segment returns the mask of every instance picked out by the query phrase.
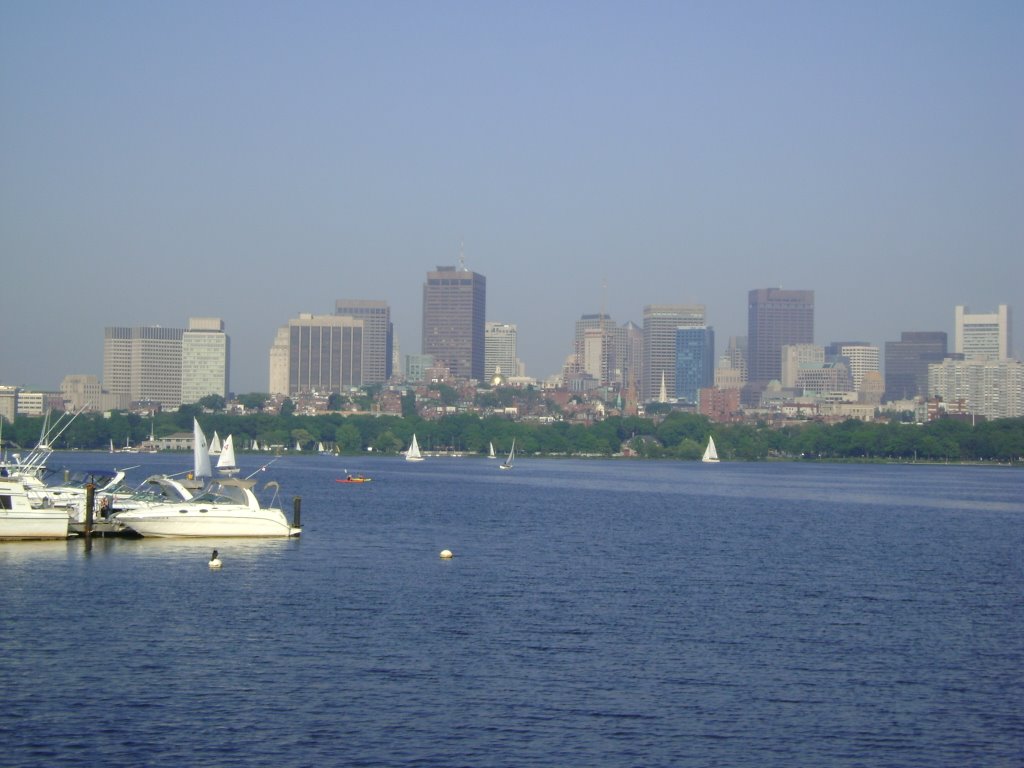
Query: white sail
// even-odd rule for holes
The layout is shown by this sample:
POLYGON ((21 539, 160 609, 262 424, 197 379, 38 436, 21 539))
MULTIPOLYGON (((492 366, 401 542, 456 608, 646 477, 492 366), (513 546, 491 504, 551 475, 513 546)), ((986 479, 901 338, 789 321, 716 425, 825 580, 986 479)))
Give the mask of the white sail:
POLYGON ((423 460, 415 433, 414 432, 410 446, 406 453, 406 461, 421 461, 423 460))
POLYGON ((493 442, 489 442, 489 448, 488 459, 496 459, 496 455, 494 447, 493 442))
POLYGON ((193 473, 195 478, 208 478, 212 477, 212 471, 207 440, 199 424, 197 419, 194 418, 194 469, 193 473))
POLYGON ((515 448, 515 438, 513 438, 512 445, 509 454, 505 462, 499 465, 500 469, 508 470, 512 468, 514 462, 515 448))
POLYGON ((252 443, 252 447, 251 450, 255 452, 256 451, 260 451, 261 449, 258 440, 254 439, 252 443))
POLYGON ((233 446, 233 439, 230 433, 222 445, 222 449, 217 464, 217 468, 222 474, 231 475, 238 472, 238 468, 236 465, 235 452, 233 446))
POLYGON ((222 444, 216 429, 209 445, 208 451, 211 456, 218 455, 222 452, 222 444))
POLYGON ((717 463, 719 460, 715 444, 712 437, 709 436, 708 444, 701 460, 706 463, 717 463))

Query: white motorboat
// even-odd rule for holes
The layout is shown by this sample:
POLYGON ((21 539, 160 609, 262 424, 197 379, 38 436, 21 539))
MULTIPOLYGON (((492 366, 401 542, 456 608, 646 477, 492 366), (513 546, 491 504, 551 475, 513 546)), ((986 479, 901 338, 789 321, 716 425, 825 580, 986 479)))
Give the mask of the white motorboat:
POLYGON ((0 539, 66 539, 69 535, 69 518, 67 509, 31 505, 28 493, 23 483, 14 478, 0 476, 0 539))
MULTIPOLYGON (((262 507, 253 490, 256 481, 236 478, 221 478, 213 482, 207 489, 188 500, 143 506, 115 513, 111 518, 145 537, 262 537, 295 536, 301 534, 301 528, 290 525, 281 509, 276 507, 262 507)), ((276 487, 277 482, 267 483, 276 487)))

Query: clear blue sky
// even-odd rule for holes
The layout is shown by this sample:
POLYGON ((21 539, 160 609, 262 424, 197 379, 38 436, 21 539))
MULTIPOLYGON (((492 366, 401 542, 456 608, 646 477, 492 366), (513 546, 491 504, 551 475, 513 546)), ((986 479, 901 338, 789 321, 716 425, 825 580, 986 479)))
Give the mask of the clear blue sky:
POLYGON ((722 348, 729 335, 746 333, 746 291, 761 286, 815 289, 817 342, 857 338, 881 344, 907 330, 952 330, 954 304, 985 312, 1007 302, 1016 312, 1014 348, 1024 350, 1024 7, 1021 2, 438 2, 9 2, 0 3, 0 223, 5 329, 0 341, 0 383, 56 388, 65 373, 102 373, 102 330, 109 325, 184 326, 189 316, 223 316, 233 343, 232 388, 242 393, 267 389, 267 352, 278 327, 301 311, 331 313, 337 297, 389 300, 402 353, 419 352, 422 280, 437 264, 456 264, 462 242, 467 266, 488 278, 488 319, 519 324, 520 356, 533 376, 556 372, 570 348, 576 318, 604 307, 617 322, 640 321, 645 303, 704 302, 722 348))

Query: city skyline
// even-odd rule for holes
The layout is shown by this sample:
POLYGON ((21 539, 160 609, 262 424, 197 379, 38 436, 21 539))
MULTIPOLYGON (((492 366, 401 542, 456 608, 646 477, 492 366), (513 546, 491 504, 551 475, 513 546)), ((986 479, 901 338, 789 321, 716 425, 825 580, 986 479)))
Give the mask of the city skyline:
POLYGON ((0 169, 0 240, 8 315, 22 327, 0 340, 1 383, 55 390, 64 374, 101 374, 104 327, 179 326, 189 316, 223 317, 232 344, 231 389, 242 393, 267 389, 266 354, 281 324, 301 313, 330 313, 339 296, 385 300, 402 356, 419 352, 422 275, 434 265, 464 263, 488 279, 487 321, 515 324, 526 374, 542 379, 561 370, 580 314, 605 312, 618 323, 640 322, 647 304, 703 304, 720 346, 746 332, 746 291, 767 286, 815 291, 815 344, 856 337, 881 347, 908 331, 954 332, 954 306, 990 313, 1003 303, 1015 308, 1011 356, 1021 357, 1024 292, 1024 145, 1023 6, 998 1, 974 6, 912 2, 896 6, 601 4, 486 8, 462 2, 422 6, 156 6, 20 4, 0 8, 0 169))

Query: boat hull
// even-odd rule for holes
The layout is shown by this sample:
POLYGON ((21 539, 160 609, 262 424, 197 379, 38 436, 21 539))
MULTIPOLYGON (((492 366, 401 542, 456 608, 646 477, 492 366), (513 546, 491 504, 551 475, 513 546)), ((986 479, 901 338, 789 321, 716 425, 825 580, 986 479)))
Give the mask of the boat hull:
POLYGON ((0 540, 15 540, 66 539, 70 535, 68 514, 62 510, 33 510, 24 512, 10 511, 0 512, 0 540))
POLYGON ((179 512, 155 513, 150 510, 135 514, 123 513, 117 516, 117 521, 144 537, 174 538, 193 537, 286 537, 300 535, 301 529, 289 525, 283 514, 271 515, 254 515, 246 513, 225 515, 212 512, 179 512))

